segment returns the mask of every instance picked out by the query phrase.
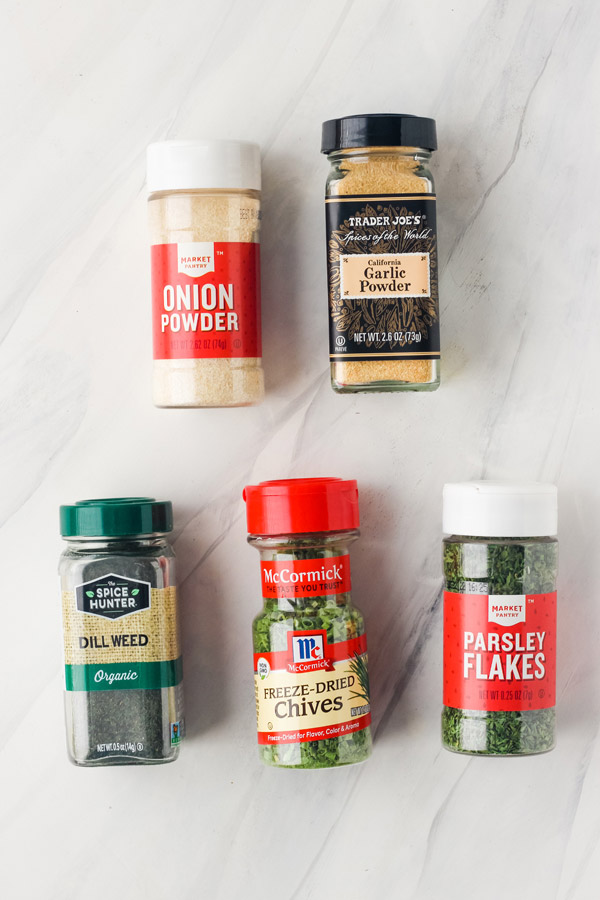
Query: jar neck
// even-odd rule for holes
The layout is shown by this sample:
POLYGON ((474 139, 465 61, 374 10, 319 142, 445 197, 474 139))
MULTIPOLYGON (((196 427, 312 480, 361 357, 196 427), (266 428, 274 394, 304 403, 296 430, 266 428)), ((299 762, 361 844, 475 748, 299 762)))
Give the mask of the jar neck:
POLYGON ((329 160, 334 163, 346 160, 358 161, 363 160, 367 161, 375 158, 388 159, 392 158, 396 159, 405 160, 407 164, 416 163, 420 165, 427 163, 431 160, 432 152, 423 148, 415 147, 364 147, 362 148, 353 148, 334 151, 327 155, 329 160))
POLYGON ((513 595, 518 594, 538 594, 555 590, 558 567, 558 542, 556 538, 550 537, 502 538, 473 537, 452 535, 444 538, 443 563, 446 590, 469 594, 513 595))
POLYGON ((444 536, 444 543, 478 543, 489 544, 512 545, 518 545, 530 543, 557 543, 559 539, 555 536, 511 537, 494 536, 496 537, 479 536, 457 535, 453 534, 444 536))
POLYGON ((332 532, 317 532, 302 534, 291 534, 274 536, 254 535, 248 535, 248 542, 259 551, 263 560, 300 560, 325 558, 348 553, 350 544, 356 540, 360 534, 358 528, 353 530, 332 532))
POLYGON ((261 578, 265 609, 298 614, 299 611, 319 607, 342 607, 352 605, 349 588, 350 576, 349 560, 332 564, 327 562, 340 557, 347 557, 351 543, 360 535, 356 529, 347 531, 303 534, 291 534, 271 537, 250 535, 247 541, 258 549, 263 563, 279 563, 283 566, 275 570, 265 565, 261 578), (285 573, 285 563, 308 563, 308 568, 285 573), (267 580, 269 576, 274 580, 268 584, 272 587, 267 597, 267 580), (347 578, 348 590, 342 589, 347 578))
POLYGON ((166 535, 155 534, 151 535, 141 535, 110 537, 106 536, 100 537, 77 537, 71 536, 65 538, 69 551, 84 554, 103 551, 114 553, 136 550, 160 549, 167 544, 166 535))
POLYGON ((216 197, 225 198, 230 197, 237 198, 242 197, 256 200, 260 200, 261 192, 256 190, 248 189, 210 188, 191 188, 187 189, 174 189, 151 192, 148 196, 148 201, 152 201, 166 199, 172 197, 190 197, 195 198, 216 197))

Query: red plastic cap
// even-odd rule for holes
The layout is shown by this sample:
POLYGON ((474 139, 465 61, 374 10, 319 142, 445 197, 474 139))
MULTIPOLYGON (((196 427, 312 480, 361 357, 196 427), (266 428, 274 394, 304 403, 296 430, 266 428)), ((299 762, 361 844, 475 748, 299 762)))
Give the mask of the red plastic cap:
POLYGON ((268 481, 245 487, 243 494, 246 504, 248 533, 255 535, 275 535, 351 530, 359 527, 358 487, 356 481, 325 477, 268 481))

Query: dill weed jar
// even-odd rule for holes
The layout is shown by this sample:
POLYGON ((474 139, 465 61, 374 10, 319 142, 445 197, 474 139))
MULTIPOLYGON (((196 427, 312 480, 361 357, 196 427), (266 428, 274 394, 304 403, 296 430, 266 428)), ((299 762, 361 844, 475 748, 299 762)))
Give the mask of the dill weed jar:
POLYGON ((68 543, 60 559, 64 637, 67 741, 70 760, 80 766, 163 763, 177 759, 183 729, 182 668, 173 551, 165 536, 172 530, 172 504, 147 498, 123 498, 84 501, 60 508, 61 533, 68 543))
POLYGON ((227 407, 256 405, 262 401, 264 390, 261 354, 259 241, 261 173, 259 146, 245 141, 167 141, 149 145, 147 156, 147 177, 151 247, 154 366, 153 388, 154 404, 160 407, 227 407))
POLYGON ((533 754, 552 750, 555 741, 556 585, 558 555, 557 532, 557 493, 554 485, 475 482, 444 486, 444 583, 444 705, 442 717, 442 738, 444 746, 452 751, 484 755, 509 756, 533 754))
POLYGON ((433 179, 429 167, 431 152, 437 149, 435 120, 413 116, 373 114, 329 120, 323 124, 322 152, 327 154, 331 167, 326 188, 326 223, 329 306, 331 384, 336 392, 434 390, 439 386, 439 360, 440 356, 436 206, 433 179))
POLYGON ((349 546, 360 534, 357 483, 330 477, 265 482, 244 489, 250 543, 260 551, 263 609, 253 622, 254 667, 259 751, 263 762, 273 766, 303 769, 335 767, 364 761, 371 753, 370 708, 365 628, 362 614, 352 604, 351 594, 349 546))

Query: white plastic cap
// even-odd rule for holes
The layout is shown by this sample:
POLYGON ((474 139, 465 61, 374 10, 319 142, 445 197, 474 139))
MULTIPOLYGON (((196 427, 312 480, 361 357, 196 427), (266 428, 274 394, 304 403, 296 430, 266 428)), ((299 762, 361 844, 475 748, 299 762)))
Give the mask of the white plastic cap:
POLYGON ((555 485, 539 483, 510 483, 486 481, 446 484, 443 491, 443 531, 447 534, 483 537, 527 537, 554 536, 557 532, 557 489, 555 485))
POLYGON ((254 143, 229 140, 206 140, 184 141, 174 140, 150 144, 147 149, 147 187, 149 192, 177 190, 226 189, 261 190, 260 147, 254 143))

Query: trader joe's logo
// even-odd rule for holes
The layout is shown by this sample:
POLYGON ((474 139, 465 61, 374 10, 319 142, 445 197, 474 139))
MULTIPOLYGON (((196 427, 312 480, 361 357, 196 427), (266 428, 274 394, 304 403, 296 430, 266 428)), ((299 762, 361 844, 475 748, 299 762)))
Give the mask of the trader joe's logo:
POLYGON ((150 608, 151 587, 150 583, 138 581, 114 574, 110 574, 103 577, 77 586, 75 590, 77 609, 82 612, 114 620, 150 608))

